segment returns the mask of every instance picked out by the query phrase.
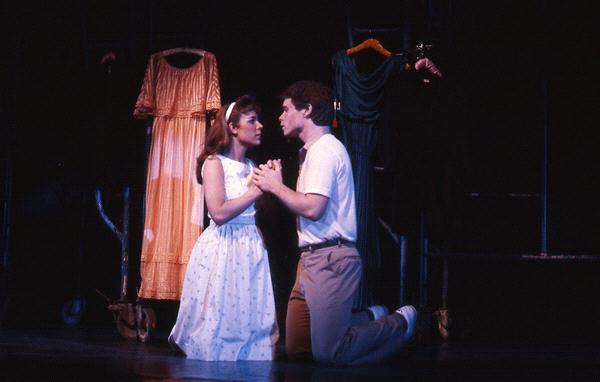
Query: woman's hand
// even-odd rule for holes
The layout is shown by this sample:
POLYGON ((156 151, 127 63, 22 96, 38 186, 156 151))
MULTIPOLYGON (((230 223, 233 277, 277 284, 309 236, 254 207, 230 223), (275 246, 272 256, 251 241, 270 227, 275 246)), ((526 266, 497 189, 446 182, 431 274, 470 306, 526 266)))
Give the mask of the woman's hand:
POLYGON ((282 168, 281 159, 275 159, 273 160, 269 160, 266 165, 267 165, 267 167, 276 171, 282 171, 282 168))
POLYGON ((253 181, 254 185, 260 188, 264 192, 274 192, 276 188, 283 184, 282 177, 282 167, 280 158, 275 160, 269 160, 266 164, 262 164, 257 168, 254 169, 253 181))

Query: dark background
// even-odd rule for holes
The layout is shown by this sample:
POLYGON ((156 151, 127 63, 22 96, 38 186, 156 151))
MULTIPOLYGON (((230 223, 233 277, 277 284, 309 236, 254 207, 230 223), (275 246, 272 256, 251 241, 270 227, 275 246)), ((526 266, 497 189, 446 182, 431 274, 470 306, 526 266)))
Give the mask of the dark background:
MULTIPOLYGON (((264 144, 250 154, 257 162, 278 156, 293 170, 297 144, 286 142, 279 131, 279 93, 294 80, 312 79, 331 84, 333 53, 348 48, 348 20, 357 28, 401 28, 397 33, 369 32, 353 36, 355 44, 376 36, 388 50, 408 53, 418 43, 433 44, 429 54, 445 77, 425 84, 421 75, 411 71, 399 80, 380 124, 380 144, 374 160, 386 170, 375 174, 376 213, 408 239, 410 302, 419 302, 417 259, 422 218, 431 249, 491 254, 495 257, 457 261, 450 286, 452 305, 476 318, 478 332, 546 339, 549 328, 556 338, 585 338, 598 333, 597 262, 538 263, 502 260, 515 254, 540 252, 543 135, 546 115, 549 143, 549 196, 548 241, 550 254, 599 255, 598 160, 598 25, 593 1, 399 1, 390 6, 381 2, 259 2, 242 4, 217 1, 175 2, 129 0, 3 4, 2 105, 3 274, 4 322, 8 325, 60 323, 60 305, 80 292, 89 303, 83 322, 111 324, 105 301, 95 289, 114 299, 118 297, 120 244, 100 219, 93 203, 93 191, 102 190, 107 212, 119 226, 124 187, 132 189, 130 246, 131 258, 131 297, 139 280, 138 266, 142 225, 142 204, 145 178, 146 122, 133 119, 132 113, 149 55, 157 51, 178 46, 198 47, 213 52, 218 59, 223 103, 249 91, 263 104, 264 144), (115 52, 117 59, 109 66, 100 62, 104 53, 115 52)), ((269 247, 279 315, 282 319, 296 261, 294 218, 275 201, 265 198, 259 221, 269 247)), ((397 250, 382 233, 383 273, 374 298, 392 307, 398 302, 397 250)), ((174 318, 175 303, 155 302, 161 327, 168 330, 174 318)), ((366 52, 355 57, 358 67, 367 73, 381 58, 366 52)), ((439 304, 436 280, 431 289, 432 305, 439 304)), ((285 182, 294 185, 295 173, 287 169, 285 182)), ((439 263, 431 261, 432 277, 439 275, 439 263)))

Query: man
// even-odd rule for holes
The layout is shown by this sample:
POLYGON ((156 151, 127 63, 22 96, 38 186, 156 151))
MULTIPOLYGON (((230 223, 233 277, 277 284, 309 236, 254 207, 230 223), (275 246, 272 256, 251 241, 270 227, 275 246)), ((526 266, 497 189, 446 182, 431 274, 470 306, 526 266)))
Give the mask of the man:
POLYGON ((414 307, 405 305, 392 314, 369 321, 366 314, 352 314, 353 299, 358 289, 362 274, 362 260, 355 247, 356 231, 355 195, 351 163, 344 145, 332 135, 329 126, 333 118, 333 104, 329 88, 318 82, 300 81, 291 85, 283 94, 283 112, 279 118, 285 138, 297 137, 305 144, 300 151, 300 169, 296 192, 284 185, 282 181, 280 161, 273 161, 254 170, 254 183, 265 192, 270 192, 298 216, 297 227, 301 255, 297 270, 296 280, 289 299, 286 321, 286 353, 290 359, 301 359, 311 355, 318 362, 350 364, 382 360, 399 351, 413 337, 417 314, 414 307))

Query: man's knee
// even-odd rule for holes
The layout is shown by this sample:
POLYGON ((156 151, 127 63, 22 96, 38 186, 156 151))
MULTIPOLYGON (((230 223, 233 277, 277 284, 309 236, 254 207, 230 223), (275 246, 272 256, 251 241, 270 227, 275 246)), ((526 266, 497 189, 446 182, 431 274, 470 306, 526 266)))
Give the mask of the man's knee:
POLYGON ((314 360, 319 363, 328 364, 345 364, 347 360, 344 357, 338 350, 332 348, 328 349, 323 349, 319 350, 313 349, 312 355, 314 360))
POLYGON ((335 363, 334 359, 335 358, 326 353, 314 353, 313 356, 314 361, 320 363, 327 364, 331 364, 335 363))
POLYGON ((328 364, 332 364, 345 363, 341 360, 336 358, 334 352, 312 351, 301 348, 292 346, 286 344, 285 348, 286 354, 287 359, 295 361, 314 361, 318 363, 328 364))

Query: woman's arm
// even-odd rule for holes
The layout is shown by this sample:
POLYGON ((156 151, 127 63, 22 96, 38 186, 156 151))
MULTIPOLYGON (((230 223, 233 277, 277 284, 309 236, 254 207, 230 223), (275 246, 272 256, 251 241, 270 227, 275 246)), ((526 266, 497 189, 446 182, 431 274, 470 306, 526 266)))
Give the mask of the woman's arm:
POLYGON ((263 193, 254 185, 250 185, 247 192, 237 198, 225 201, 224 171, 220 160, 214 157, 210 157, 205 160, 203 175, 203 184, 205 191, 205 195, 206 205, 212 219, 217 225, 221 225, 240 214, 258 198, 263 193))

